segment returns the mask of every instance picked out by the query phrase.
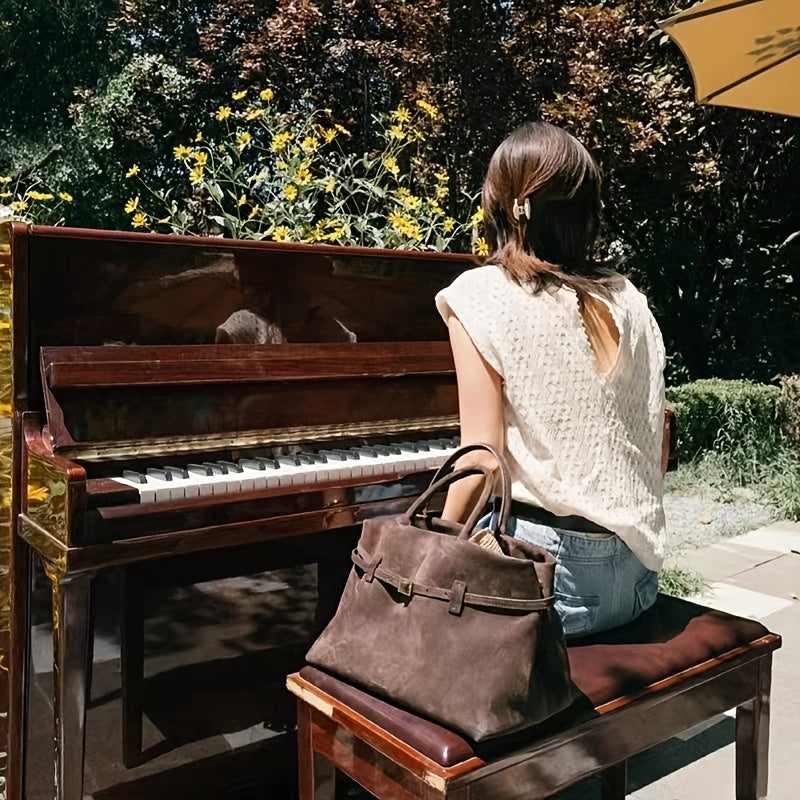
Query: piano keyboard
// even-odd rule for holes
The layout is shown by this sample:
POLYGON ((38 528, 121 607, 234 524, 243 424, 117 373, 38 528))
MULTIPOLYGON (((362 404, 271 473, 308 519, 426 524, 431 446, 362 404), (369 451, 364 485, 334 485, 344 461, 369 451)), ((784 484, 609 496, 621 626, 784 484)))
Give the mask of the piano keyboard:
POLYGON ((393 444, 374 444, 340 448, 330 448, 278 456, 248 456, 236 460, 200 461, 177 466, 150 467, 143 471, 127 470, 112 480, 138 491, 140 503, 159 503, 188 498, 246 492, 272 488, 306 486, 327 481, 341 481, 355 479, 376 479, 386 475, 404 474, 437 468, 458 448, 458 438, 441 438, 393 444))

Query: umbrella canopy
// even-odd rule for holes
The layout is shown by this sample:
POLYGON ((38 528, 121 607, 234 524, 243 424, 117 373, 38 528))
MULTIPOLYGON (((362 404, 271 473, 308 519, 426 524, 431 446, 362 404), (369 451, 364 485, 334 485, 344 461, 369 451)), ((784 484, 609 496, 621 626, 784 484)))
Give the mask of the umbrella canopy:
POLYGON ((680 46, 692 70, 698 103, 707 103, 800 116, 800 0, 706 0, 658 24, 680 46))

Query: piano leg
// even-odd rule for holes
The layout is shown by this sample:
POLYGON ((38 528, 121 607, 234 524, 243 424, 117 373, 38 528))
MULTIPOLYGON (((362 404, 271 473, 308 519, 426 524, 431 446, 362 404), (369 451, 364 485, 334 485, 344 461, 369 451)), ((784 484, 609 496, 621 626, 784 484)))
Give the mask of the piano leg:
POLYGON ((91 642, 91 584, 93 575, 89 573, 66 575, 56 573, 46 565, 45 569, 51 581, 53 624, 55 751, 55 800, 81 800, 83 796, 83 782, 86 708, 91 642))

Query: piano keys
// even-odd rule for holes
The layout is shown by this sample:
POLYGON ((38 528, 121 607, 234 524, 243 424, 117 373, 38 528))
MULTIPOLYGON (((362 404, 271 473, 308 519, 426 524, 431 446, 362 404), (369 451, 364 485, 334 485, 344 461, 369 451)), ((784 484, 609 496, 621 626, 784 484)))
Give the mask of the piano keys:
POLYGON ((21 644, 3 654, 11 661, 8 797, 21 800, 25 695, 32 688, 24 670, 30 590, 26 559, 40 560, 51 583, 54 619, 55 797, 62 800, 82 798, 92 580, 110 569, 218 555, 227 564, 263 545, 283 564, 282 548, 323 564, 338 556, 337 531, 347 540, 366 516, 403 511, 458 441, 456 384, 446 331, 432 303, 436 291, 473 264, 470 256, 65 229, 0 225, 0 297, 9 298, 10 325, 0 328, 0 347, 9 379, 12 440, 4 454, 12 487, 8 523, 0 522, 5 552, 15 551, 9 604, 14 610, 10 640, 21 644))

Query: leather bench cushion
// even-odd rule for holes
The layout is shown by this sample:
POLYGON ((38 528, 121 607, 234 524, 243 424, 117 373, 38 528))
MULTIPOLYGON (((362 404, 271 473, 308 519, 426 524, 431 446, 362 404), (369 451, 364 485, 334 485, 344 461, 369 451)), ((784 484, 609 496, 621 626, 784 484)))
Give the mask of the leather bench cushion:
MULTIPOLYGON (((568 650, 573 680, 588 700, 537 727, 525 732, 524 740, 530 741, 593 713, 592 708, 622 697, 636 694, 651 684, 713 659, 760 638, 769 632, 760 623, 703 607, 680 599, 660 594, 655 605, 630 625, 570 642, 568 650)), ((442 766, 451 766, 476 754, 476 746, 459 735, 431 721, 389 703, 307 665, 299 672, 302 677, 442 766)), ((497 739, 492 746, 478 748, 477 754, 482 756, 519 744, 522 734, 516 734, 505 742, 497 739)))

